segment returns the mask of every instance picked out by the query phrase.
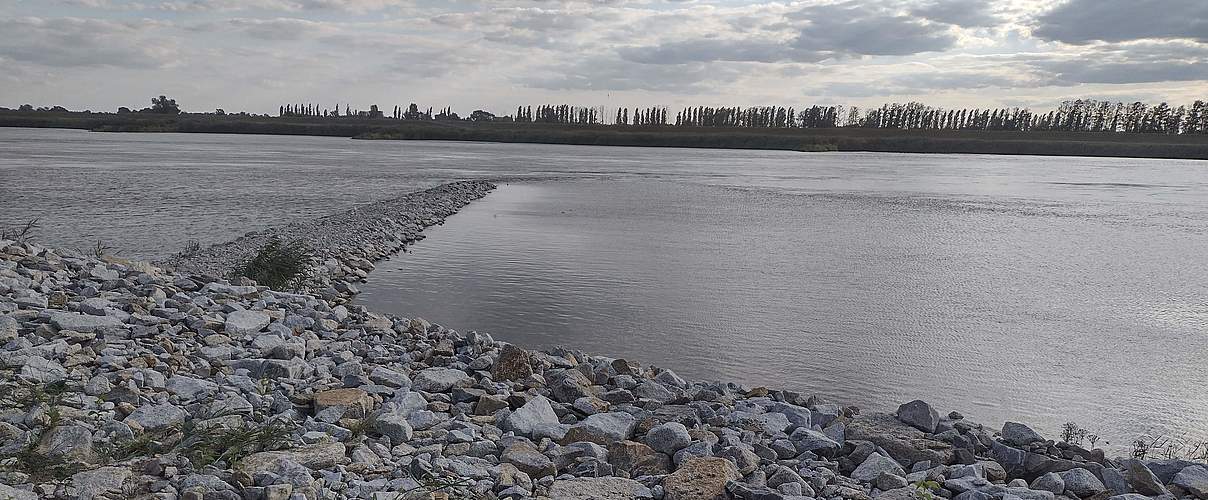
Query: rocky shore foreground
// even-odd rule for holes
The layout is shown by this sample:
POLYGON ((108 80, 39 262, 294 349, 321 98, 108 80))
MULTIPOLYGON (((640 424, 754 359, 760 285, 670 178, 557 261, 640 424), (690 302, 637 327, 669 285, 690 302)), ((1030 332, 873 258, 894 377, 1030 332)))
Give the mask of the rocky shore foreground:
MULTIPOLYGON (((346 302, 349 287, 360 281, 377 250, 414 239, 423 222, 402 222, 404 210, 364 236, 377 242, 363 249, 357 234, 335 235, 316 265, 325 267, 329 286, 303 293, 282 291, 224 278, 221 267, 159 266, 44 247, 27 241, 0 242, 0 499, 69 498, 253 499, 633 499, 1022 500, 1208 500, 1208 466, 1193 461, 1108 458, 1103 451, 1050 440, 1018 422, 990 428, 914 400, 889 413, 862 411, 794 392, 728 383, 687 381, 666 369, 564 349, 541 352, 519 348, 480 332, 461 333, 420 319, 381 315, 346 302)), ((348 224, 376 218, 366 212, 348 224)), ((431 221, 452 212, 433 210, 431 221)))

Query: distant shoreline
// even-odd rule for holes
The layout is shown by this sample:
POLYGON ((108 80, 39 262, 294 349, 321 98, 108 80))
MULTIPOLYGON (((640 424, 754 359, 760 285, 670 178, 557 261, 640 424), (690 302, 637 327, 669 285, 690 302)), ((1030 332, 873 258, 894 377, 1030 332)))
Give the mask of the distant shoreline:
POLYGON ((0 127, 55 128, 78 129, 102 132, 156 132, 326 136, 376 140, 430 140, 581 145, 771 150, 814 152, 822 151, 1069 156, 1208 160, 1208 135, 1194 134, 1179 135, 1093 132, 1043 132, 944 130, 903 130, 852 128, 750 128, 584 125, 447 121, 402 121, 391 119, 290 117, 196 114, 178 115, 22 112, 0 111, 0 127))

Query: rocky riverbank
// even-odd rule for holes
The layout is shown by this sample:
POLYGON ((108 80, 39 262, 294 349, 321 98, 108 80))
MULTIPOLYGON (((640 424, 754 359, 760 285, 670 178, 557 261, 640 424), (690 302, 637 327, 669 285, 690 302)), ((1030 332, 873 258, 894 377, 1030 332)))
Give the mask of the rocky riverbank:
POLYGON ((462 181, 449 183, 386 200, 365 204, 337 214, 249 233, 237 239, 174 255, 156 264, 167 270, 189 275, 228 276, 237 265, 246 260, 271 241, 299 242, 311 251, 315 259, 307 283, 308 290, 330 300, 345 299, 358 293, 354 283, 364 280, 374 268, 374 262, 402 251, 408 245, 423 238, 422 229, 440 223, 466 205, 488 194, 496 185, 485 181, 462 181))
MULTIPOLYGON (((178 260, 174 272, 149 264, 94 257, 24 242, 0 242, 0 498, 324 499, 543 498, 578 500, 660 499, 995 500, 1124 500, 1208 498, 1208 467, 1188 461, 1108 459, 1103 452, 1045 439, 1021 423, 989 428, 915 400, 890 413, 861 411, 793 392, 733 384, 685 381, 670 370, 559 348, 544 353, 521 349, 479 332, 460 333, 420 319, 380 315, 328 293, 362 278, 344 261, 319 293, 289 293, 221 279, 221 248, 193 268, 178 260)), ((368 249, 347 254, 363 260, 407 238, 382 238, 368 249)), ((342 243, 325 248, 356 248, 355 232, 342 243)), ((464 185, 467 197, 487 187, 464 185)), ((422 226, 414 219, 393 228, 422 226)))

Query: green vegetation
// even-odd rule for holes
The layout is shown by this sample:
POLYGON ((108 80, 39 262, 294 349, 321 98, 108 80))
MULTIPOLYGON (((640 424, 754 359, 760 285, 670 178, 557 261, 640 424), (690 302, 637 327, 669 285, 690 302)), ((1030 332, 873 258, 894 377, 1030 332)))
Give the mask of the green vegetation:
POLYGON ((9 240, 13 241, 24 242, 28 240, 36 230, 40 227, 39 220, 35 218, 14 226, 0 228, 0 240, 9 240))
POLYGON ((806 128, 648 125, 614 125, 575 123, 401 119, 360 117, 261 116, 244 114, 199 114, 43 112, 0 111, 0 126, 70 128, 112 132, 166 132, 301 135, 374 139, 467 141, 625 146, 785 150, 790 151, 868 151, 877 152, 999 154, 1208 159, 1208 134, 1130 133, 1103 131, 916 129, 845 127, 806 128))
POLYGON ((259 249, 255 255, 238 265, 234 270, 235 276, 249 278, 261 285, 267 286, 275 290, 283 290, 296 289, 302 286, 307 274, 311 253, 310 249, 301 241, 282 242, 278 239, 273 239, 259 249))

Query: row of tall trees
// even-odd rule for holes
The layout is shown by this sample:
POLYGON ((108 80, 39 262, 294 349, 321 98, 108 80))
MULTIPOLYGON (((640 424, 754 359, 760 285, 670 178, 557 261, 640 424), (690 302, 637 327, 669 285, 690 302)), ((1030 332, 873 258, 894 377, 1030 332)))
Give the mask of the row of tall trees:
MULTIPOLYGON (((669 121, 667 107, 617 108, 614 116, 606 115, 604 107, 587 107, 564 104, 517 107, 514 116, 498 116, 480 110, 465 120, 580 125, 608 124, 638 126, 779 128, 829 128, 844 127, 911 130, 993 130, 1199 134, 1208 133, 1208 102, 1197 100, 1192 105, 1174 107, 1164 102, 1154 105, 1080 99, 1067 101, 1048 113, 1035 113, 1025 108, 976 108, 948 109, 929 106, 919 102, 891 103, 864 110, 857 107, 831 106, 811 106, 798 110, 793 107, 771 106, 745 107, 687 107, 675 114, 673 123, 669 121)), ((346 104, 342 114, 339 106, 326 110, 314 104, 289 104, 280 106, 280 116, 333 117, 346 116, 375 118, 384 117, 374 105, 369 112, 351 109, 346 104)), ((463 120, 449 106, 433 114, 432 107, 422 111, 414 102, 407 107, 395 106, 390 118, 402 120, 463 120)))

